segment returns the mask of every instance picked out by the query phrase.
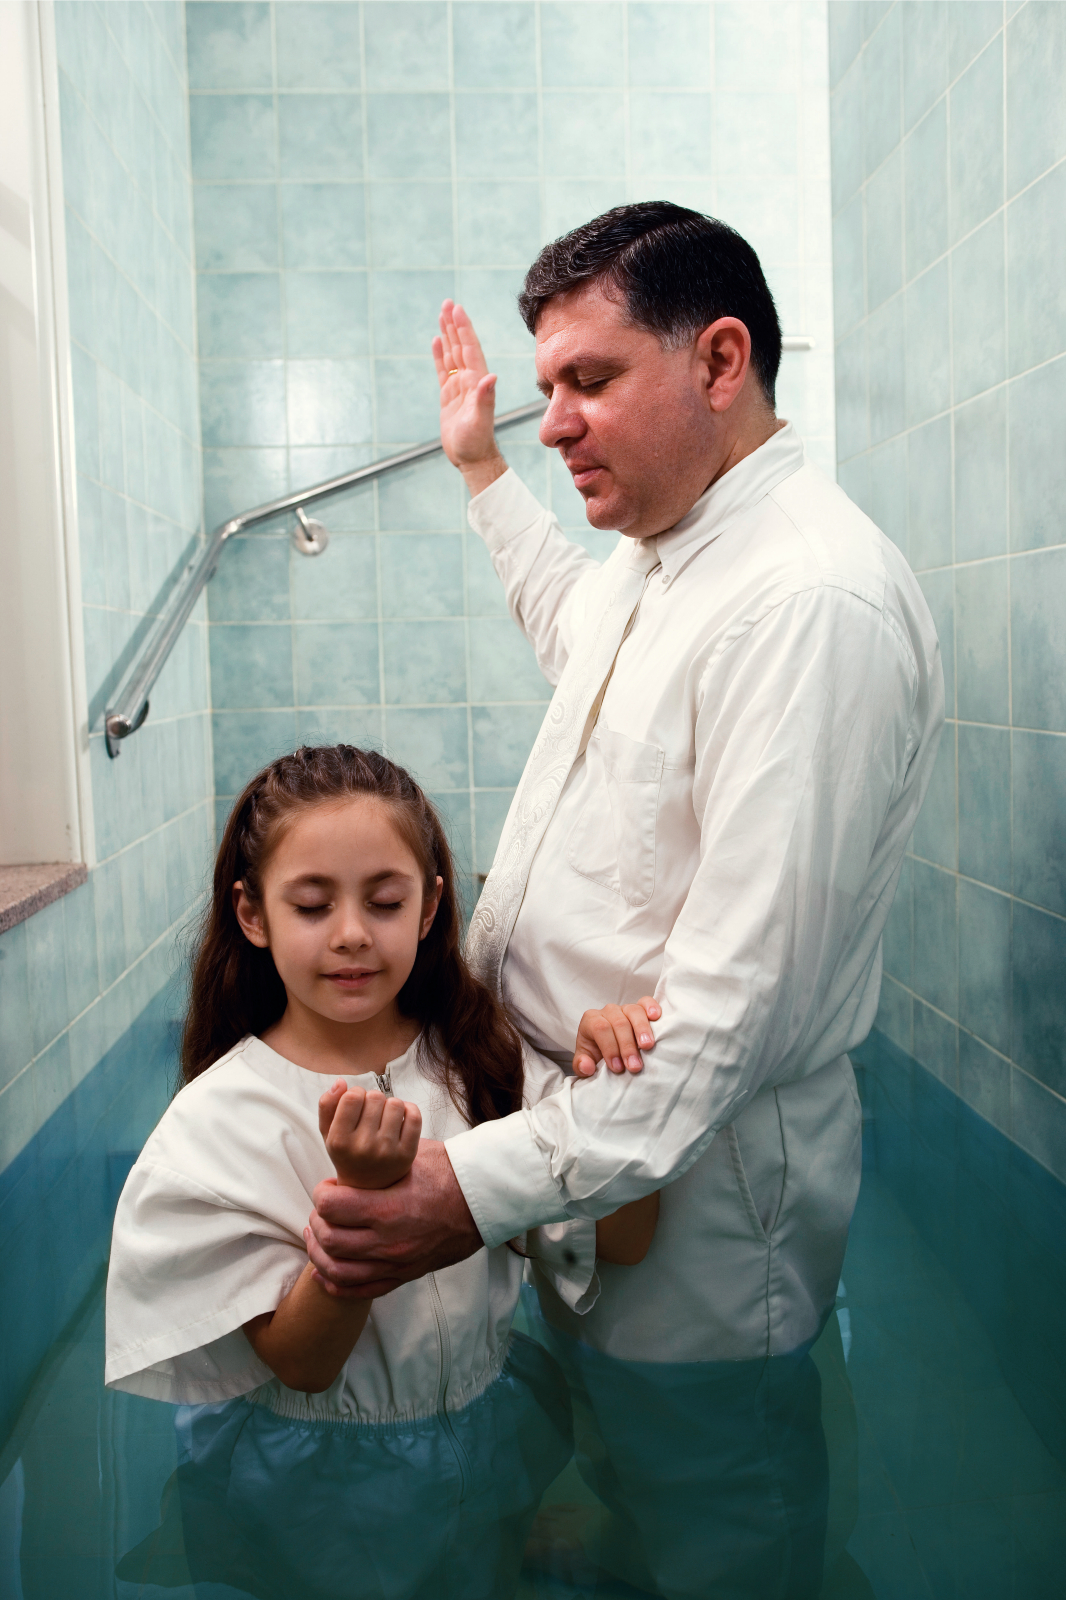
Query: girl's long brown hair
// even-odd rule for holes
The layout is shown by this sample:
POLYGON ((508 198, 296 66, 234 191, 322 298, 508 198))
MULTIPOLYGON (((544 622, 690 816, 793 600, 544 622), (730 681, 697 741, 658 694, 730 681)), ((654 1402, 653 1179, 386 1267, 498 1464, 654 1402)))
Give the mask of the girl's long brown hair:
POLYGON ((423 1059, 445 1085, 472 1125, 503 1116, 521 1108, 523 1080, 521 1045, 516 1029, 495 997, 472 976, 462 957, 454 868, 443 827, 432 805, 408 773, 375 751, 342 745, 299 749, 272 762, 250 782, 233 807, 218 850, 212 894, 196 952, 181 1054, 182 1082, 188 1084, 248 1034, 259 1035, 282 1017, 287 995, 269 950, 253 946, 240 929, 232 903, 233 886, 239 879, 253 902, 261 900, 263 870, 287 820, 301 808, 360 795, 375 797, 391 806, 397 827, 418 861, 427 897, 435 891, 437 876, 444 882, 432 928, 419 945, 414 967, 396 999, 402 1014, 423 1026, 423 1059))

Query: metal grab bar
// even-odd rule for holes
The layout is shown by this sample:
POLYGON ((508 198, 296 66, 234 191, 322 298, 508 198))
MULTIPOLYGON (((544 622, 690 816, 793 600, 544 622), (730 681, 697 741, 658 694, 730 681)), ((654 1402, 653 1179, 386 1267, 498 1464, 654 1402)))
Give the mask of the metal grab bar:
MULTIPOLYGON (((244 529, 290 511, 296 513, 302 529, 299 547, 312 555, 325 547, 325 530, 301 515, 304 507, 443 451, 438 439, 421 444, 390 457, 240 514, 216 528, 207 542, 189 562, 160 618, 124 675, 104 718, 106 746, 110 758, 121 754, 121 742, 142 727, 149 710, 149 695, 202 591, 216 570, 225 542, 244 529)), ((518 424, 541 414, 548 403, 542 399, 496 417, 495 428, 518 424)))

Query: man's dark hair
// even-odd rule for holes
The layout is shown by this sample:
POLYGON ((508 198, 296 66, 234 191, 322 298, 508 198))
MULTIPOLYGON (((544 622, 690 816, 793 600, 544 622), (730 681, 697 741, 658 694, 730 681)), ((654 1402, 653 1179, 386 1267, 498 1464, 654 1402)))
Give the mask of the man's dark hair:
POLYGON ((737 232, 721 221, 666 201, 637 203, 616 207, 544 247, 528 271, 518 302, 520 314, 532 334, 542 307, 557 295, 595 281, 621 296, 631 322, 658 335, 666 348, 680 348, 716 319, 729 315, 745 323, 752 341, 751 365, 770 404, 774 405, 775 384, 782 351, 781 331, 775 305, 755 251, 737 232))

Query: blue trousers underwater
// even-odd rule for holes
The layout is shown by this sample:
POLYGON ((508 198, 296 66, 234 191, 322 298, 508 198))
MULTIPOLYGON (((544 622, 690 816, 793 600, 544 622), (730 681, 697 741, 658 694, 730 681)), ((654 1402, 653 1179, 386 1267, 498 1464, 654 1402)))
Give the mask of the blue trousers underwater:
POLYGON ((179 1466, 163 1491, 160 1527, 120 1560, 116 1576, 126 1581, 170 1587, 226 1585, 257 1600, 504 1600, 515 1593, 525 1543, 542 1493, 572 1457, 573 1440, 566 1382, 551 1356, 535 1341, 515 1332, 501 1376, 464 1410, 401 1424, 377 1426, 293 1421, 245 1398, 220 1404, 180 1408, 177 1423, 183 1448, 179 1466))
POLYGON ((524 1290, 526 1321, 566 1373, 572 1398, 577 1470, 592 1495, 581 1503, 547 1505, 538 1519, 529 1555, 541 1576, 537 1596, 554 1595, 553 1579, 589 1596, 654 1595, 660 1600, 817 1600, 821 1592, 829 1510, 829 1474, 819 1371, 807 1350, 760 1361, 665 1363, 630 1362, 607 1356, 550 1326, 524 1290))

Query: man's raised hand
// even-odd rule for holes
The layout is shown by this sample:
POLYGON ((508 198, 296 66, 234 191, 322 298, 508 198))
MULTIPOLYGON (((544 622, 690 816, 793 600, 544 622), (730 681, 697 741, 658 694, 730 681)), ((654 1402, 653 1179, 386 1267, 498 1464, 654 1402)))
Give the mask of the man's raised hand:
POLYGON ((480 492, 508 469, 496 446, 493 432, 496 375, 489 373, 478 338, 463 308, 445 299, 439 316, 440 333, 431 343, 440 389, 442 446, 449 460, 461 471, 472 495, 480 492))
POLYGON ((610 1071, 616 1074, 641 1072, 644 1064, 641 1052, 653 1048, 655 1042, 650 1023, 661 1016, 661 1008, 652 996, 645 996, 640 1001, 622 1006, 611 1004, 584 1013, 580 1021, 573 1061, 573 1071, 577 1077, 592 1077, 599 1061, 603 1060, 610 1071))

